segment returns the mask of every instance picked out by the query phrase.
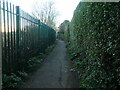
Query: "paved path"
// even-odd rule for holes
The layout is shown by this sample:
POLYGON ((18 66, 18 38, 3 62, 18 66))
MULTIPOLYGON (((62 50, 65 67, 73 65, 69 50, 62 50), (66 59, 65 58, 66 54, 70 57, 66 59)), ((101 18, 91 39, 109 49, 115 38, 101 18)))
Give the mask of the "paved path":
POLYGON ((72 81, 72 79, 75 79, 70 75, 72 75, 70 71, 69 73, 69 69, 70 69, 68 61, 66 56, 66 52, 65 43, 63 41, 59 40, 57 40, 57 44, 53 51, 49 54, 45 60, 45 62, 43 62, 42 66, 30 77, 30 81, 29 79, 24 86, 24 88, 66 88, 77 87, 74 85, 76 82, 77 81, 72 81))

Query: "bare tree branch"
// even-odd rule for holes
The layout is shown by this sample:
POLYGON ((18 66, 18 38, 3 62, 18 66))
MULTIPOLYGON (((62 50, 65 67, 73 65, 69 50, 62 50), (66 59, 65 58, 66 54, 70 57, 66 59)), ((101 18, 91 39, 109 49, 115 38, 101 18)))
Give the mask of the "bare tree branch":
POLYGON ((58 13, 55 8, 54 3, 55 2, 49 1, 48 2, 42 3, 36 2, 33 7, 32 15, 41 20, 41 22, 42 22, 53 28, 57 27, 56 26, 56 18, 58 15, 58 13))

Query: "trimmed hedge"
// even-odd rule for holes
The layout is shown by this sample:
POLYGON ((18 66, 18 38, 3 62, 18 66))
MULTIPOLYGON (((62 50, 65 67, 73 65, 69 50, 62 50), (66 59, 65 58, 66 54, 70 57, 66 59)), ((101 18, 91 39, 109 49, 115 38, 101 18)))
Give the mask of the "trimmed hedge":
POLYGON ((116 88, 120 86, 120 3, 114 3, 106 2, 108 3, 98 2, 80 2, 75 11, 72 19, 70 24, 69 22, 69 24, 68 31, 69 29, 69 34, 66 32, 68 32, 66 29, 65 32, 65 36, 68 35, 69 35, 69 38, 65 39, 67 41, 67 45, 70 57, 70 59, 74 61, 75 62, 75 66, 79 73, 80 73, 79 76, 80 78, 79 83, 80 87, 86 88, 105 88, 107 87, 112 88, 116 88))

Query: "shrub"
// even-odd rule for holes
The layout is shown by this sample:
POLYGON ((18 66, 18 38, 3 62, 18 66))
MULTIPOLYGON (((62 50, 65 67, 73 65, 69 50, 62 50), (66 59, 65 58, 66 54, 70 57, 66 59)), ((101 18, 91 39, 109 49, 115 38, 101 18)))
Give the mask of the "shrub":
POLYGON ((70 33, 68 45, 68 50, 70 58, 71 59, 75 62, 77 62, 76 66, 78 71, 80 72, 80 87, 99 88, 104 88, 108 87, 111 88, 115 88, 120 86, 120 54, 119 56, 120 50, 120 24, 119 26, 120 20, 120 4, 118 3, 113 3, 93 2, 80 2, 75 11, 74 10, 74 14, 68 29, 70 29, 70 33))
POLYGON ((7 76, 9 75, 4 74, 2 80, 3 78, 3 84, 2 88, 4 89, 5 88, 15 88, 20 84, 21 80, 21 78, 16 75, 17 74, 11 73, 11 75, 7 76))

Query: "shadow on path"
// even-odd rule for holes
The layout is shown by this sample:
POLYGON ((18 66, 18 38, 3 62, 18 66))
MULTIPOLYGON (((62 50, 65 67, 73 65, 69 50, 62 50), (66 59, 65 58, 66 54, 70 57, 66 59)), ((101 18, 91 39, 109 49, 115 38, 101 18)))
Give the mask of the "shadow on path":
POLYGON ((70 67, 69 63, 67 59, 66 53, 66 49, 64 41, 58 40, 57 39, 57 44, 53 51, 49 54, 45 60, 45 62, 43 62, 42 66, 31 76, 30 77, 30 78, 25 84, 23 87, 24 88, 73 88, 77 87, 75 77, 76 76, 71 73, 73 72, 69 72, 70 67))

